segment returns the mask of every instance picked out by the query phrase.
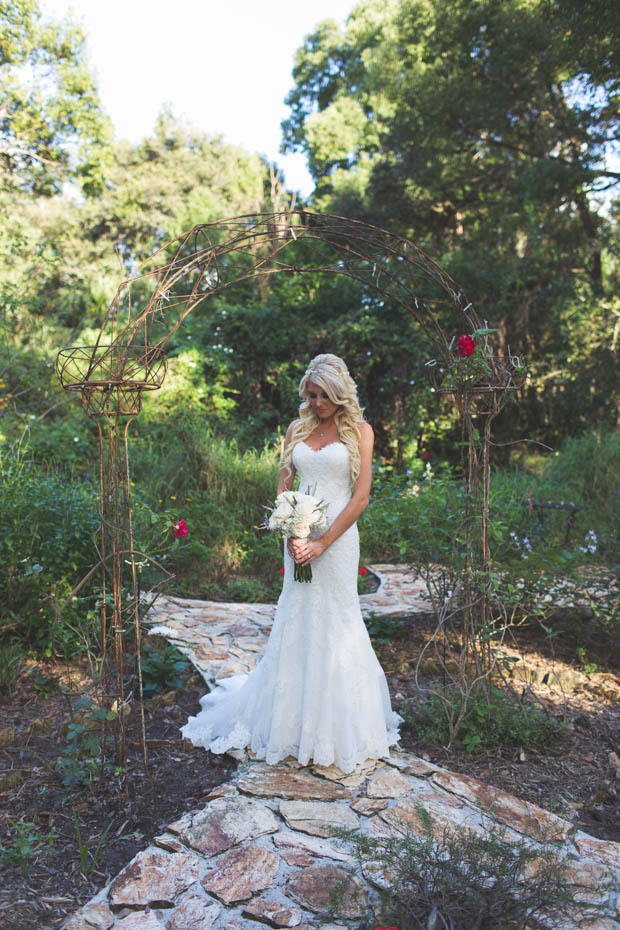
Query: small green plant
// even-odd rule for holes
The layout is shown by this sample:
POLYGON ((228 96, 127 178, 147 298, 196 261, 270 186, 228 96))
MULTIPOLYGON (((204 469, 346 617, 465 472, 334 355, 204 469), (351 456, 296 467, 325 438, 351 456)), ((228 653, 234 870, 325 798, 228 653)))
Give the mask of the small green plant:
POLYGON ((431 695, 427 700, 410 702, 405 713, 407 721, 413 726, 421 743, 428 745, 447 745, 450 741, 449 718, 458 720, 461 714, 463 702, 467 701, 466 711, 457 727, 456 735, 469 753, 482 748, 504 745, 513 745, 525 748, 544 744, 564 733, 565 727, 552 716, 533 706, 518 704, 500 689, 492 687, 487 695, 481 690, 472 692, 466 697, 458 690, 447 690, 431 695))
POLYGON ((188 660, 175 646, 167 645, 161 653, 147 647, 143 651, 141 666, 142 670, 142 683, 143 693, 180 688, 182 682, 181 677, 191 664, 188 660))
POLYGON ((97 705, 87 697, 82 697, 76 702, 75 710, 82 712, 80 717, 69 724, 67 730, 67 745, 56 764, 64 786, 71 788, 77 785, 90 784, 101 769, 101 733, 100 729, 102 722, 115 720, 116 712, 97 705))
POLYGON ((484 834, 469 829, 460 829, 438 836, 434 836, 428 812, 420 805, 418 811, 423 828, 420 834, 407 832, 398 837, 372 837, 357 831, 336 830, 336 835, 353 843, 355 853, 365 874, 371 877, 379 892, 379 906, 368 926, 381 923, 410 930, 449 928, 453 930, 497 930, 500 926, 517 930, 541 930, 556 925, 554 921, 561 920, 564 927, 576 912, 574 897, 566 877, 566 865, 556 847, 551 844, 534 845, 523 840, 514 844, 497 825, 489 824, 484 834))
POLYGON ((229 581, 226 586, 225 593, 227 600, 233 602, 262 603, 268 602, 271 599, 269 593, 261 583, 251 579, 240 577, 229 581))
POLYGON ((23 661, 23 650, 21 645, 18 640, 11 640, 0 645, 0 692, 11 692, 15 685, 19 675, 23 661))
POLYGON ((22 816, 18 821, 8 820, 14 832, 11 843, 5 847, 0 847, 0 869, 12 865, 18 865, 24 873, 28 872, 31 858, 44 847, 50 847, 54 845, 56 838, 56 832, 54 827, 49 833, 39 833, 34 823, 25 821, 22 816))
POLYGON ((73 816, 80 857, 80 862, 82 874, 87 878, 96 869, 101 857, 105 850, 105 840, 114 822, 110 821, 100 837, 94 850, 91 852, 88 847, 83 841, 76 811, 73 808, 73 816))
POLYGON ((597 672, 600 668, 598 663, 588 660, 587 651, 583 645, 576 648, 576 653, 582 668, 584 674, 588 676, 597 672))
POLYGON ((406 633, 405 627, 394 617, 378 615, 372 612, 365 619, 365 625, 374 645, 381 645, 389 643, 396 639, 404 637, 406 633))

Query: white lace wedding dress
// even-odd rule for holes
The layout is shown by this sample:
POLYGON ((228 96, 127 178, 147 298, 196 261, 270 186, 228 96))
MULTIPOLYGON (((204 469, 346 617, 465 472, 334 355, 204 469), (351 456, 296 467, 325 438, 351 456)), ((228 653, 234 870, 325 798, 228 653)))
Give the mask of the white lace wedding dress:
MULTIPOLYGON (((185 724, 181 733, 194 744, 221 753, 233 748, 250 747, 257 757, 273 764, 292 754, 303 764, 312 762, 326 766, 334 763, 346 773, 366 759, 389 756, 389 746, 397 742, 400 716, 392 711, 386 679, 372 647, 361 615, 357 590, 359 551, 358 529, 355 523, 311 564, 313 577, 309 584, 293 580, 294 563, 286 551, 284 582, 265 654, 249 675, 236 675, 220 681, 215 689, 201 699, 202 710, 185 724)), ((351 494, 348 450, 338 441, 317 451, 300 442, 293 449, 293 461, 300 479, 300 488, 328 502, 326 516, 330 524, 347 503, 351 494)))

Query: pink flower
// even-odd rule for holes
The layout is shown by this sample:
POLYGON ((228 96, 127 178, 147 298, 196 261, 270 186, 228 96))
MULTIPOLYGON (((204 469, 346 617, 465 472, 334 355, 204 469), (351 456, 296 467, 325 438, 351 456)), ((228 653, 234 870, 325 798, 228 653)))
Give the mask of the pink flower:
POLYGON ((456 343, 460 356, 464 358, 468 357, 474 354, 477 344, 470 335, 462 335, 457 341, 456 343))
POLYGON ((173 534, 175 538, 180 538, 188 534, 188 528, 185 520, 181 518, 174 526, 173 530, 173 534))

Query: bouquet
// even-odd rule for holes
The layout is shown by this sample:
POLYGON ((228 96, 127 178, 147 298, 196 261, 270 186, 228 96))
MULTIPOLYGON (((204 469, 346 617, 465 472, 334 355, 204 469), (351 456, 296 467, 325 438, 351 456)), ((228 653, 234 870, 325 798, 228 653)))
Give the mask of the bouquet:
MULTIPOLYGON (((276 498, 273 509, 266 519, 266 524, 269 529, 280 531, 285 538, 306 539, 310 534, 311 530, 319 530, 324 528, 326 523, 325 512, 326 504, 311 495, 293 491, 284 491, 276 498)), ((294 580, 301 582, 310 582, 312 578, 311 565, 300 565, 295 561, 294 574, 294 580)))

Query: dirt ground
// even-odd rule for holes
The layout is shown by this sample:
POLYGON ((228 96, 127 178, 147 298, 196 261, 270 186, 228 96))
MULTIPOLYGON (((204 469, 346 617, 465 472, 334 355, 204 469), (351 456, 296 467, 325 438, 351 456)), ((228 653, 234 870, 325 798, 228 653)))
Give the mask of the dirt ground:
POLYGON ((32 856, 27 874, 14 864, 0 871, 0 929, 14 930, 56 930, 65 918, 100 889, 139 851, 145 848, 164 826, 198 803, 214 786, 228 779, 237 765, 228 755, 213 755, 204 749, 186 750, 178 727, 199 710, 199 699, 207 689, 198 674, 187 675, 180 690, 157 694, 145 704, 149 776, 145 775, 139 744, 139 722, 137 714, 129 720, 128 795, 124 793, 118 780, 110 775, 103 785, 65 787, 54 764, 66 748, 66 728, 70 719, 69 700, 57 692, 46 698, 34 688, 35 678, 55 678, 75 689, 74 700, 87 671, 77 663, 41 662, 26 668, 12 697, 0 699, 0 741, 6 741, 0 748, 0 846, 6 846, 13 831, 10 821, 31 822, 40 835, 56 830, 55 842, 32 856), (98 863, 86 875, 82 873, 74 814, 78 820, 82 843, 90 849, 89 865, 103 831, 110 825, 98 863), (10 740, 11 727, 16 737, 10 740))
MULTIPOLYGON (((0 929, 5 930, 58 930, 64 919, 111 879, 139 850, 144 849, 165 825, 196 804, 215 786, 230 777, 236 765, 228 756, 217 756, 199 748, 188 752, 178 729, 196 711, 205 688, 199 676, 190 670, 179 689, 156 694, 146 705, 149 777, 145 776, 139 749, 137 715, 130 719, 129 789, 127 796, 112 773, 103 784, 64 786, 55 764, 66 749, 70 710, 88 678, 86 668, 79 663, 28 661, 11 697, 0 697, 0 845, 6 847, 14 833, 11 821, 31 822, 39 836, 55 830, 54 843, 33 853, 27 873, 12 864, 0 872, 0 929), (78 820, 82 843, 90 850, 88 873, 83 875, 74 817, 78 820), (100 839, 111 823, 96 863, 91 862, 100 839), (61 683, 68 695, 58 692, 61 683)), ((559 614, 552 622, 559 635, 549 640, 537 626, 517 630, 505 648, 521 661, 526 677, 513 676, 510 685, 567 723, 566 733, 540 750, 506 747, 469 753, 457 742, 449 748, 424 746, 411 725, 402 728, 402 746, 452 770, 469 774, 560 814, 595 836, 620 841, 619 773, 610 760, 614 752, 620 757, 620 679, 617 672, 620 645, 603 631, 587 627, 587 619, 559 614)), ((376 647, 387 676, 394 705, 402 713, 419 692, 413 670, 430 631, 427 618, 417 615, 398 621, 399 637, 376 647)))

